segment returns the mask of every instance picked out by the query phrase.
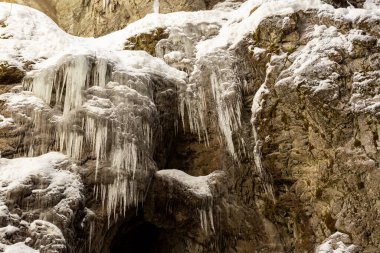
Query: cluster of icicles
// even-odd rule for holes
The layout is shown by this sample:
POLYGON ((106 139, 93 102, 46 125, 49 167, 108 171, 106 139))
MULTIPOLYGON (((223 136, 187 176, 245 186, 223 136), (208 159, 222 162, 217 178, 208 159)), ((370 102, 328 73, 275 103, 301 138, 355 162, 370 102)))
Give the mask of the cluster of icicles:
POLYGON ((32 133, 45 136, 42 141, 32 137, 33 141, 29 148, 29 156, 39 155, 52 150, 58 150, 77 160, 96 159, 95 178, 99 177, 100 168, 110 168, 107 172, 115 178, 112 182, 103 182, 103 177, 96 180, 100 183, 94 190, 97 197, 101 199, 104 208, 107 212, 109 218, 124 214, 129 206, 136 206, 138 202, 142 201, 146 190, 146 182, 150 179, 155 170, 155 166, 152 160, 153 149, 152 145, 153 131, 151 127, 156 118, 157 111, 150 99, 150 94, 142 95, 133 88, 150 85, 149 81, 132 76, 127 73, 113 71, 113 66, 107 60, 85 55, 81 56, 68 56, 59 67, 52 67, 30 73, 23 81, 24 88, 32 92, 48 105, 49 111, 37 110, 32 114, 34 125, 32 133))
POLYGON ((210 199, 203 199, 202 201, 203 203, 200 208, 197 208, 200 219, 200 222, 202 230, 207 234, 214 233, 216 232, 214 222, 215 224, 214 219, 213 211, 214 213, 212 202, 212 198, 210 199))
MULTIPOLYGON (((152 86, 150 81, 125 73, 113 71, 113 66, 105 59, 85 55, 66 58, 58 67, 50 67, 29 74, 23 81, 24 88, 32 92, 53 109, 48 112, 42 111, 33 111, 34 132, 44 133, 46 144, 37 139, 37 143, 30 145, 29 156, 46 153, 51 150, 58 150, 77 160, 95 158, 96 162, 95 176, 97 177, 99 169, 106 166, 116 175, 114 181, 98 185, 94 190, 96 196, 101 199, 109 218, 125 214, 129 206, 136 205, 144 198, 147 184, 137 184, 149 179, 156 169, 152 158, 153 150, 153 128, 157 115, 156 107, 152 101, 152 86)), ((180 100, 179 109, 184 127, 188 123, 191 132, 195 134, 208 145, 207 116, 211 102, 215 105, 220 134, 220 139, 226 143, 227 150, 236 161, 245 156, 250 156, 243 139, 239 138, 242 125, 241 121, 242 95, 244 84, 237 77, 237 71, 233 68, 234 59, 225 60, 226 54, 212 56, 204 61, 213 62, 207 70, 193 72, 186 90, 179 93, 180 100), (212 101, 206 101, 206 84, 211 84, 212 101)), ((257 136, 254 119, 252 119, 254 136, 256 141, 253 157, 259 174, 262 178, 268 195, 273 196, 270 181, 261 163, 260 142, 257 136)), ((199 210, 202 228, 214 230, 211 207, 199 210)), ((253 102, 252 112, 254 118, 260 108, 261 96, 256 96, 253 102)))
MULTIPOLYGON (((219 129, 221 134, 220 139, 225 141, 229 153, 236 159, 241 157, 241 152, 245 152, 244 140, 239 138, 238 142, 239 148, 236 148, 233 139, 233 134, 237 132, 241 129, 241 110, 242 106, 241 93, 241 84, 237 77, 235 70, 229 66, 219 66, 215 64, 219 62, 224 65, 228 65, 234 60, 225 60, 221 61, 218 55, 205 59, 203 65, 210 69, 201 71, 195 70, 192 74, 187 90, 181 94, 180 111, 183 125, 188 120, 190 131, 198 135, 199 139, 204 141, 208 146, 207 119, 208 108, 206 100, 206 93, 204 85, 210 83, 212 96, 214 100, 219 129)), ((224 59, 229 56, 223 55, 224 59)), ((198 69, 202 69, 200 66, 198 69)))
POLYGON ((272 180, 269 174, 263 167, 261 153, 261 142, 258 137, 256 126, 257 122, 256 118, 259 113, 262 100, 261 91, 259 90, 254 99, 252 109, 252 130, 255 141, 255 146, 253 152, 248 152, 245 141, 241 136, 242 126, 242 119, 241 111, 243 107, 242 95, 246 87, 246 82, 239 80, 236 68, 234 65, 238 60, 233 56, 227 52, 222 52, 209 55, 197 63, 201 65, 191 74, 190 83, 185 91, 180 94, 180 110, 183 126, 187 121, 191 132, 198 135, 199 141, 204 140, 207 146, 209 141, 207 128, 208 114, 209 109, 207 103, 214 103, 218 124, 220 141, 225 143, 227 150, 237 163, 244 157, 253 158, 256 166, 256 172, 260 177, 263 189, 268 197, 274 201, 272 180), (206 102, 206 97, 205 84, 210 84, 213 102, 206 102))

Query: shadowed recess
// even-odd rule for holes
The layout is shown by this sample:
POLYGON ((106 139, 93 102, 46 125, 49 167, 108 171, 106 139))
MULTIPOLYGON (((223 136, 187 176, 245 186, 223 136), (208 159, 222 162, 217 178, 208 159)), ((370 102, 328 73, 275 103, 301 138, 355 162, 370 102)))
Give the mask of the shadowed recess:
POLYGON ((111 243, 110 248, 110 253, 152 253, 156 251, 156 247, 158 239, 160 234, 160 230, 154 225, 150 223, 143 221, 136 221, 135 223, 129 226, 122 226, 111 243))

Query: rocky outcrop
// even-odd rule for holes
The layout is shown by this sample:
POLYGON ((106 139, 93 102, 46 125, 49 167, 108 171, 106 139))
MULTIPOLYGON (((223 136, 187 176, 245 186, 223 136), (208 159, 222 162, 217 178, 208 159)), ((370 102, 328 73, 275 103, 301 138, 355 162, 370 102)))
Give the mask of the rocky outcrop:
POLYGON ((325 0, 326 3, 334 5, 335 7, 342 8, 342 7, 345 8, 351 6, 353 6, 357 8, 362 8, 364 3, 367 1, 363 0, 350 0, 346 1, 342 0, 325 0))
POLYGON ((18 158, 10 160, 5 159, 1 159, 0 164, 1 170, 0 207, 0 220, 1 224, 0 235, 1 240, 0 247, 7 252, 17 252, 17 248, 20 248, 18 252, 21 252, 21 247, 29 248, 28 246, 41 250, 38 252, 66 252, 71 247, 75 240, 71 231, 80 229, 77 219, 80 214, 84 212, 84 198, 83 185, 79 176, 74 174, 75 167, 63 154, 55 153, 49 153, 42 156, 34 158, 18 158), (21 243, 13 247, 7 245, 21 243), (11 251, 11 247, 15 248, 11 251))
POLYGON ((25 76, 25 72, 15 66, 10 66, 6 64, 1 64, 0 67, 0 84, 10 84, 17 83, 21 82, 22 78, 25 76))
MULTIPOLYGON (((142 18, 146 15, 154 12, 154 0, 129 1, 111 0, 88 0, 84 1, 80 0, 67 0, 61 1, 51 0, 45 1, 13 0, 4 0, 7 2, 21 4, 33 7, 47 14, 54 20, 66 31, 71 34, 90 37, 91 36, 100 36, 123 28, 128 24, 142 18)), ((193 11, 209 9, 221 1, 209 0, 198 0, 194 1, 184 0, 174 1, 160 1, 158 9, 160 13, 168 13, 178 11, 193 11)))
MULTIPOLYGON (((376 147, 376 126, 372 131, 368 125, 379 125, 376 116, 376 96, 370 81, 363 84, 362 74, 375 81, 377 73, 367 61, 377 53, 377 34, 360 24, 347 24, 344 19, 335 18, 328 13, 320 14, 324 23, 313 23, 313 12, 297 14, 289 18, 291 26, 286 29, 262 23, 256 32, 255 38, 259 38, 254 45, 265 48, 267 52, 272 50, 271 41, 275 41, 277 46, 269 61, 265 85, 267 90, 257 123, 263 143, 262 150, 264 166, 270 170, 278 193, 277 203, 272 207, 272 219, 286 220, 289 214, 291 218, 281 226, 289 228, 291 233, 297 233, 296 245, 305 245, 313 236, 317 239, 336 231, 347 232, 353 237, 354 243, 371 248, 374 243, 377 225, 372 222, 363 224, 364 220, 373 220, 378 214, 376 207, 372 208, 361 203, 375 203, 379 197, 369 192, 378 192, 374 187, 377 177, 378 151, 376 147), (292 43, 291 52, 286 54, 288 43, 292 43), (308 31, 307 25, 310 21, 312 25, 318 24, 308 31), (364 134, 363 127, 369 130, 364 134), (363 96, 363 87, 367 94, 363 96), (340 26, 334 26, 338 21, 340 26)), ((265 21, 271 24, 279 24, 280 19, 275 18, 265 21)), ((375 21, 366 20, 370 23, 375 21)))
MULTIPOLYGON (((43 251, 50 244, 58 252, 224 252, 376 252, 380 249, 379 234, 379 132, 378 47, 380 14, 375 10, 353 9, 337 9, 317 1, 288 0, 268 3, 249 1, 241 5, 228 0, 211 11, 149 16, 116 33, 97 39, 74 38, 63 33, 42 17, 33 20, 32 33, 26 34, 10 16, 5 21, 0 36, 14 39, 3 43, 8 57, 1 61, 20 67, 25 75, 20 86, 20 79, 10 80, 0 97, 1 153, 11 159, 1 159, 1 170, 26 170, 27 176, 1 174, 3 210, 9 210, 0 233, 8 234, 1 242, 5 250, 14 247, 29 247, 43 251), (42 187, 56 201, 43 205, 34 198, 42 187), (46 37, 45 51, 31 55, 30 50, 46 37), (76 184, 56 184, 54 179, 62 177, 76 184), (20 48, 14 41, 26 38, 31 42, 20 48), (18 180, 16 193, 5 183, 18 180), (31 199, 34 204, 29 208, 21 202, 31 199), (31 170, 22 159, 38 166, 31 170), (58 158, 52 162, 42 162, 52 156, 58 158), (48 33, 37 29, 43 23, 48 33), (35 158, 15 158, 19 156, 30 156, 35 158), (68 192, 77 193, 72 199, 68 192), (66 156, 51 151, 62 151, 66 156)), ((21 20, 25 9, 18 7, 15 11, 21 20)))

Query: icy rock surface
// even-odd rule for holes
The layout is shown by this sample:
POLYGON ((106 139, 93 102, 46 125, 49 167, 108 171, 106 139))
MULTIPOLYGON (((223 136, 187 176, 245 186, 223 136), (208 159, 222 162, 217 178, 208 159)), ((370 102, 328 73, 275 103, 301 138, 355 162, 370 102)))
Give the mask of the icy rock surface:
POLYGON ((38 253, 39 251, 25 245, 24 243, 20 242, 7 247, 4 252, 5 253, 38 253))
POLYGON ((348 253, 361 252, 361 248, 352 244, 350 237, 346 234, 340 232, 336 232, 324 241, 321 245, 317 247, 315 253, 348 253))
POLYGON ((1 244, 5 252, 35 252, 30 247, 41 250, 37 252, 66 252, 67 248, 70 243, 67 243, 63 233, 65 233, 67 239, 71 238, 69 231, 71 230, 78 211, 83 207, 80 206, 84 203, 83 186, 80 176, 75 173, 76 166, 69 161, 66 156, 60 153, 51 152, 38 157, 30 158, 0 159, 0 178, 1 182, 0 193, 1 210, 0 215, 1 226, 0 231, 1 244), (61 229, 59 229, 55 224, 59 225, 61 229))
MULTIPOLYGON (((22 243, 38 248, 46 246, 52 239, 54 251, 101 252, 109 249, 116 234, 137 215, 160 229, 161 247, 168 252, 291 252, 314 252, 317 245, 324 251, 357 249, 340 231, 349 231, 353 241, 370 252, 379 248, 380 242, 378 218, 379 206, 379 88, 379 8, 368 8, 370 1, 365 2, 366 9, 348 8, 337 9, 320 0, 249 1, 242 3, 227 1, 208 11, 165 14, 153 13, 121 30, 100 38, 79 38, 66 34, 41 13, 16 5, 9 16, 9 4, 0 3, 0 61, 7 67, 4 76, 13 76, 12 85, 1 86, 0 148, 7 159, 4 166, 29 159, 43 165, 45 160, 65 154, 62 173, 68 178, 81 177, 86 196, 84 201, 80 180, 75 194, 76 204, 65 205, 53 212, 46 211, 56 207, 55 197, 48 203, 37 201, 29 213, 39 215, 23 222, 21 214, 13 215, 16 205, 12 200, 25 201, 29 186, 22 175, 5 173, 15 182, 15 189, 7 184, 0 211, 5 221, 1 232, 18 235, 4 240, 3 245, 22 243)), ((41 184, 53 192, 65 193, 73 184, 60 188, 56 185, 54 163, 41 184)), ((37 167, 29 172, 35 174, 45 170, 37 167)), ((112 3, 105 0, 104 8, 112 3)))
MULTIPOLYGON (((18 119, 18 124, 31 126, 24 148, 26 155, 31 156, 43 154, 51 150, 59 150, 75 160, 82 160, 94 157, 96 161, 95 172, 95 180, 101 167, 111 173, 106 180, 99 175, 100 185, 94 190, 104 204, 108 214, 125 213, 127 207, 142 201, 146 188, 145 184, 156 169, 152 158, 154 146, 155 124, 158 118, 153 91, 159 78, 163 79, 166 86, 179 87, 184 84, 186 74, 164 64, 162 60, 156 59, 143 52, 109 51, 98 41, 73 37, 65 34, 50 21, 40 28, 30 28, 24 38, 20 29, 12 19, 23 18, 27 9, 20 6, 14 6, 12 16, 6 20, 8 25, 2 30, 3 35, 11 33, 11 43, 5 43, 9 48, 2 49, 5 55, 2 59, 22 67, 22 61, 36 61, 41 59, 42 55, 34 55, 29 53, 40 51, 49 59, 35 66, 35 70, 29 72, 22 82, 24 92, 3 94, 2 99, 10 112, 18 119), (45 50, 41 50, 33 46, 39 44, 40 39, 46 39, 47 33, 52 39, 49 46, 44 43, 45 50), (18 41, 31 40, 25 47, 18 46, 18 41), (19 63, 12 60, 16 58, 13 54, 20 54, 22 59, 19 63), (136 182, 143 182, 139 186, 136 182)), ((38 23, 37 18, 48 19, 36 11, 36 20, 28 21, 32 24, 38 23)))
MULTIPOLYGON (((18 119, 20 124, 32 124, 32 130, 25 146, 27 155, 32 156, 42 154, 52 150, 60 150, 75 160, 82 160, 94 157, 95 161, 95 181, 98 177, 101 184, 94 190, 104 204, 108 214, 120 213, 124 213, 129 205, 136 205, 141 201, 146 190, 145 184, 156 169, 152 157, 154 146, 153 140, 156 130, 154 126, 158 116, 157 110, 153 100, 153 93, 154 79, 142 70, 138 73, 128 69, 117 68, 114 63, 101 58, 97 58, 87 55, 71 55, 59 60, 58 65, 45 67, 29 73, 25 78, 23 84, 24 89, 30 91, 41 100, 25 99, 18 99, 19 93, 1 95, 11 113, 18 114, 22 106, 33 108, 30 117, 18 119), (107 169, 109 173, 106 179, 99 175, 99 169, 107 169)), ((138 56, 149 57, 143 53, 131 53, 134 65, 138 64, 138 56)), ((176 77, 171 80, 167 78, 167 83, 175 83, 176 77)), ((179 78, 178 85, 182 84, 179 78)), ((124 61, 129 56, 125 55, 124 61)))
MULTIPOLYGON (((151 194, 156 195, 155 200, 156 203, 160 202, 171 206, 169 212, 175 214, 177 211, 178 205, 184 205, 190 207, 189 212, 191 213, 181 214, 188 217, 181 217, 180 223, 191 222, 192 219, 199 221, 202 229, 205 233, 215 233, 214 216, 215 209, 212 203, 225 194, 223 184, 225 175, 222 171, 216 171, 206 176, 192 176, 182 171, 174 169, 169 170, 161 170, 156 172, 151 194), (159 194, 163 190, 169 194, 159 194), (198 211, 194 216, 194 210, 198 211)), ((155 212, 152 209, 151 212, 155 212)))

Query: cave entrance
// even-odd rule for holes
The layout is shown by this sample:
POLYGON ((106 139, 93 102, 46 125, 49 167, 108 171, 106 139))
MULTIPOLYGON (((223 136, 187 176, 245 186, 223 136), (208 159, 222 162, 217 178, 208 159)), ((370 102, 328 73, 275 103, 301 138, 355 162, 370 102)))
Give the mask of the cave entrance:
POLYGON ((157 243, 160 235, 160 229, 154 225, 150 223, 140 219, 132 222, 121 227, 113 239, 110 245, 110 253, 152 253, 157 252, 158 247, 157 243))

